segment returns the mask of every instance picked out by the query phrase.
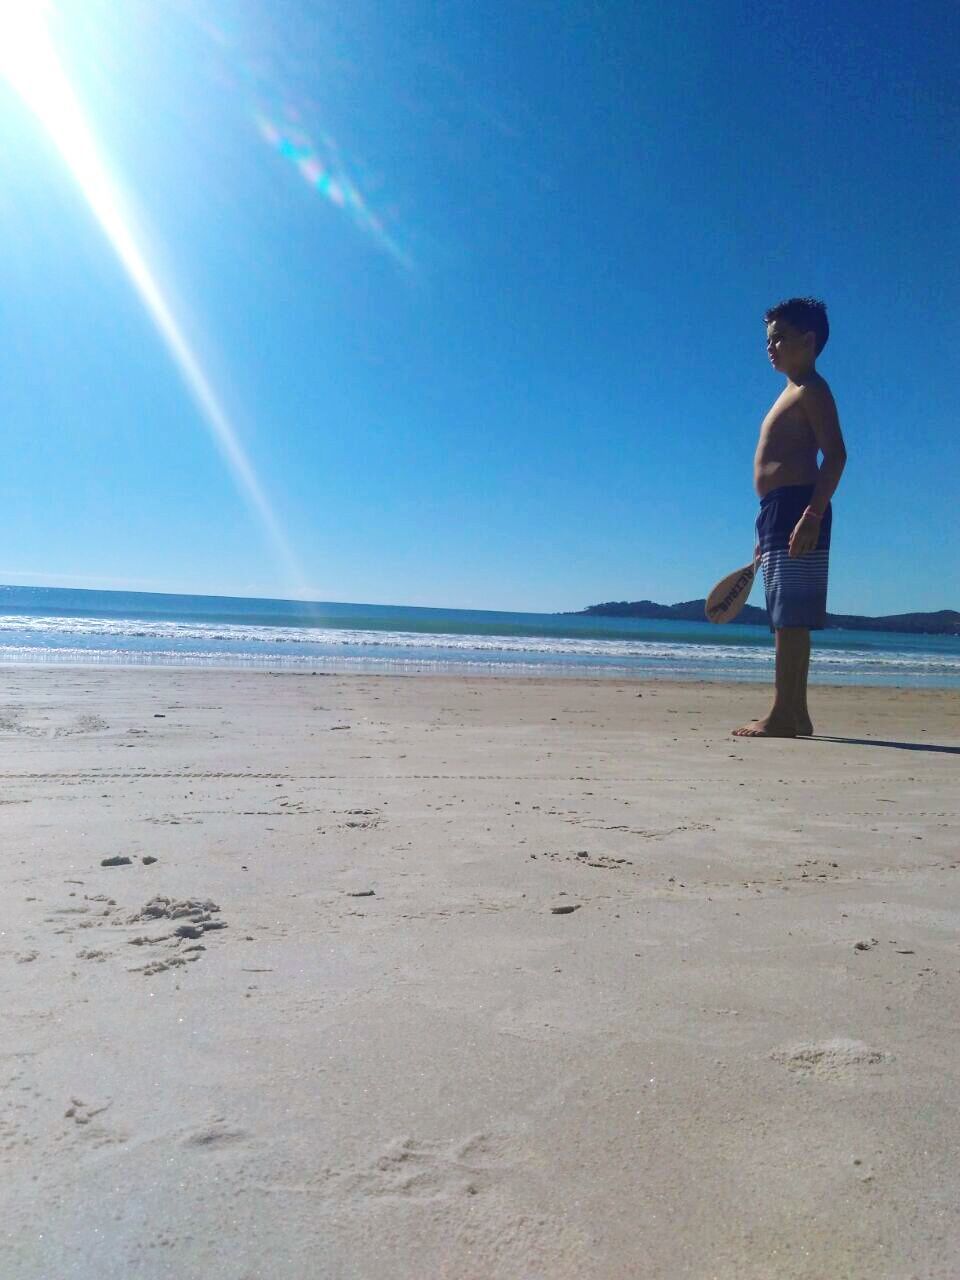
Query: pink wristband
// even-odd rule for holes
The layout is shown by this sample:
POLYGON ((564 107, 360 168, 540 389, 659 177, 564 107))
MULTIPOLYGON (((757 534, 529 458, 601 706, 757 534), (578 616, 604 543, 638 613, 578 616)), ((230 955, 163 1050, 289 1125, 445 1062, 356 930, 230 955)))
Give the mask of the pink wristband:
POLYGON ((814 511, 812 507, 808 505, 803 513, 803 516, 812 516, 819 521, 822 520, 822 515, 814 511))

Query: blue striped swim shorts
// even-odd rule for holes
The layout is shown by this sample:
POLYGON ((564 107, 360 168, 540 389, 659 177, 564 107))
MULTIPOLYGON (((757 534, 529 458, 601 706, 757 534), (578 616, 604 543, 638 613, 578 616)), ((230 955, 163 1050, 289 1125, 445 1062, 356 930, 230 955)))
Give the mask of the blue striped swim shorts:
POLYGON ((762 498, 756 525, 757 542, 760 549, 767 608, 771 630, 789 627, 823 629, 825 624, 832 508, 828 505, 820 524, 819 539, 815 550, 791 559, 788 550, 790 536, 813 494, 814 485, 776 487, 762 498))

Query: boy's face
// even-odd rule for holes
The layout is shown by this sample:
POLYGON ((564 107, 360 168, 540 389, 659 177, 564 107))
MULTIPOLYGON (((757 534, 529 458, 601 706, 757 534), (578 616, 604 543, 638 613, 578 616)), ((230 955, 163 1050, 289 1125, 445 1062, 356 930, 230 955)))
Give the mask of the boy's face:
POLYGON ((815 357, 815 335, 811 332, 806 333, 802 332, 785 320, 778 318, 767 324, 767 354, 774 368, 783 373, 789 374, 810 364, 815 357))

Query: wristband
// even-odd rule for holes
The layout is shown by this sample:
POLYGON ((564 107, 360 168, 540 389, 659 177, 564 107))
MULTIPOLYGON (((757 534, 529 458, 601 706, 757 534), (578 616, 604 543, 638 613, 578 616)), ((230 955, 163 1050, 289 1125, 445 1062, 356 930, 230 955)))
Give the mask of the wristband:
POLYGON ((822 520, 822 515, 814 511, 812 507, 808 505, 803 512, 803 517, 811 516, 820 521, 822 520))

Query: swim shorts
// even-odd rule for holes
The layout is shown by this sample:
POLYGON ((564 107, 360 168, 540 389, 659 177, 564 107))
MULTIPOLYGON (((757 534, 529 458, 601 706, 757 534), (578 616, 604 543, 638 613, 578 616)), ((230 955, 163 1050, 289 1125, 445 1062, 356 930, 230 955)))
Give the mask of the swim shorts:
POLYGON ((814 485, 776 487, 762 498, 756 525, 757 542, 760 548, 767 607, 771 631, 787 627, 822 629, 826 624, 826 604, 832 509, 829 504, 820 523, 819 539, 815 550, 791 559, 788 550, 790 536, 813 494, 814 485))

